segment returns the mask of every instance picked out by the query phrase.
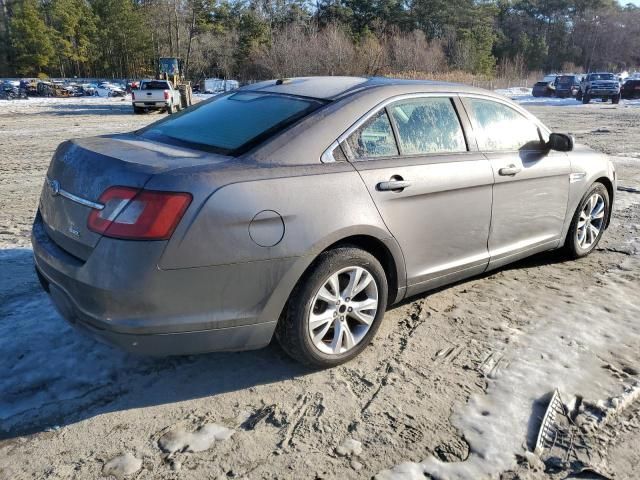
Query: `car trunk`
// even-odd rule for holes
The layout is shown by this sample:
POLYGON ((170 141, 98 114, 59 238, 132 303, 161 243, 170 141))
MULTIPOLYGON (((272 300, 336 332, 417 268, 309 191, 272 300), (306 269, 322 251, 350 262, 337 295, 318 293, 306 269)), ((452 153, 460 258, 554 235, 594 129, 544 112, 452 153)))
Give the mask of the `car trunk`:
POLYGON ((39 209, 46 232, 59 247, 81 260, 86 260, 102 236, 90 230, 87 225, 89 215, 93 209, 87 202, 97 203, 103 192, 109 187, 118 186, 142 188, 153 175, 175 168, 218 161, 228 158, 140 139, 132 134, 98 137, 68 141, 58 147, 50 164, 40 200, 39 209))

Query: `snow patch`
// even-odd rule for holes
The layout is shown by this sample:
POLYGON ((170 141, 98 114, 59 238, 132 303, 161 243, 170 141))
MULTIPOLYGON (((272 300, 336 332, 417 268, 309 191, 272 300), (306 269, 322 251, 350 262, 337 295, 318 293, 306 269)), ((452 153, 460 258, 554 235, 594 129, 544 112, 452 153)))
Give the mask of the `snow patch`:
MULTIPOLYGON (((502 347, 506 366, 496 372, 495 378, 487 378, 488 386, 486 394, 473 396, 465 406, 453 414, 452 422, 463 434, 470 447, 470 454, 466 461, 445 463, 433 457, 427 458, 421 463, 407 462, 380 473, 376 478, 380 480, 422 480, 426 474, 438 479, 461 480, 496 477, 499 473, 515 467, 517 455, 522 455, 527 450, 523 447, 534 433, 532 418, 534 405, 557 387, 566 399, 578 394, 586 399, 615 398, 623 387, 620 380, 603 366, 603 359, 613 355, 618 358, 632 358, 640 346, 640 305, 637 301, 637 277, 624 274, 626 270, 636 271, 639 266, 638 258, 631 256, 620 269, 602 275, 597 284, 576 295, 560 290, 551 292, 543 299, 527 302, 532 322, 522 333, 511 335, 502 347)), ((634 390, 611 402, 611 407, 625 405, 637 395, 634 390)), ((514 291, 504 291, 504 298, 512 298, 514 291)))
POLYGON ((103 476, 113 476, 120 479, 128 475, 131 475, 139 471, 142 466, 142 461, 129 453, 125 453, 110 460, 103 466, 103 476))
POLYGON ((341 456, 346 457, 357 456, 361 455, 363 451, 361 442, 351 438, 346 438, 336 449, 336 453, 341 456))
POLYGON ((523 96, 531 96, 532 88, 526 87, 509 87, 511 88, 499 89, 495 89, 494 92, 501 95, 511 98, 523 96))
POLYGON ((207 450, 217 441, 223 441, 228 439, 234 434, 234 430, 215 424, 206 424, 193 433, 188 432, 182 428, 171 431, 165 434, 159 439, 158 444, 163 451, 171 454, 177 452, 199 452, 207 450))

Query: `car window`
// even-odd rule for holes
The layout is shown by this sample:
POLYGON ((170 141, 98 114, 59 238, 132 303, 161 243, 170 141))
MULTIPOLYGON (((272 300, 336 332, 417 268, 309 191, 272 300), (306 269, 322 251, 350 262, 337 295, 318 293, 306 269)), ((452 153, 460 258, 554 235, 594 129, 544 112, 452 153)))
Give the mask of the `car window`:
POLYGON ((615 80, 614 75, 612 74, 608 74, 604 73, 606 74, 593 74, 589 75, 589 79, 590 81, 603 80, 615 80))
POLYGON ((259 92, 243 91, 222 95, 201 103, 179 114, 170 116, 137 132, 146 138, 201 148, 219 153, 235 155, 264 140, 321 107, 325 102, 304 97, 259 92))
POLYGON ((168 83, 165 81, 151 81, 149 82, 144 82, 141 87, 142 90, 153 90, 168 89, 169 87, 168 83))
POLYGON ((398 140, 401 154, 405 155, 450 152, 461 152, 467 150, 463 132, 456 112, 449 98, 423 98, 397 102, 388 108, 397 128, 398 140))
POLYGON ((518 150, 528 144, 539 145, 540 140, 537 125, 515 110, 503 104, 489 100, 471 98, 469 101, 473 115, 476 121, 476 137, 480 150, 489 151, 507 151, 518 150))
POLYGON ((398 150, 391 125, 387 114, 386 109, 382 109, 371 117, 351 135, 347 138, 347 143, 355 159, 372 158, 394 156, 398 156, 398 150))

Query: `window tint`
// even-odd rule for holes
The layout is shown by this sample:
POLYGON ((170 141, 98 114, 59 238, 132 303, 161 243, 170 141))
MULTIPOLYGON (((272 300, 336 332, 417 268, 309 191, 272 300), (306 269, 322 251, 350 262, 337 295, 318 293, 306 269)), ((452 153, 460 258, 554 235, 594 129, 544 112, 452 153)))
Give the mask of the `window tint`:
POLYGON ((537 126, 531 121, 515 110, 505 105, 493 101, 470 98, 469 102, 477 124, 476 138, 480 149, 486 151, 501 151, 518 150, 529 143, 533 149, 540 141, 537 126))
POLYGON ((353 154, 356 159, 382 157, 398 155, 398 151, 391 126, 385 108, 371 117, 348 138, 347 142, 353 154))
POLYGON ((144 90, 164 89, 168 89, 170 87, 169 86, 168 82, 164 81, 148 81, 150 82, 146 82, 142 83, 141 89, 144 90))
POLYGON ((402 154, 420 154, 446 152, 461 152, 467 150, 465 140, 459 120, 450 99, 446 98, 424 98, 398 102, 389 108, 390 113, 396 123, 400 150, 402 154))
POLYGON ((254 142, 262 140, 320 107, 323 102, 305 98, 266 93, 250 92, 238 92, 228 95, 220 96, 191 108, 180 114, 169 116, 166 120, 155 123, 140 132, 143 137, 171 143, 185 143, 196 147, 200 146, 221 153, 236 153, 254 142))

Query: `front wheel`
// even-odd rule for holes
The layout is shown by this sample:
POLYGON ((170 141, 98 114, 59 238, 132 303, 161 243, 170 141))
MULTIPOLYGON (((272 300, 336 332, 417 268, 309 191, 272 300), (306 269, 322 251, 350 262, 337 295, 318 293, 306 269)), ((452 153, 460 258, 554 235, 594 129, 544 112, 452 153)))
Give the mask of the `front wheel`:
POLYGON ((594 183, 583 197, 573 217, 572 222, 565 243, 565 249, 572 258, 578 258, 586 256, 595 248, 602 237, 609 214, 610 208, 610 200, 608 192, 605 186, 600 183, 594 183))
POLYGON ((292 294, 276 331, 276 337, 285 351, 296 360, 316 368, 326 368, 335 366, 350 360, 366 348, 373 338, 383 318, 387 303, 388 290, 387 279, 383 268, 374 256, 358 248, 345 246, 322 253, 298 283, 292 294))

